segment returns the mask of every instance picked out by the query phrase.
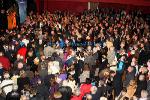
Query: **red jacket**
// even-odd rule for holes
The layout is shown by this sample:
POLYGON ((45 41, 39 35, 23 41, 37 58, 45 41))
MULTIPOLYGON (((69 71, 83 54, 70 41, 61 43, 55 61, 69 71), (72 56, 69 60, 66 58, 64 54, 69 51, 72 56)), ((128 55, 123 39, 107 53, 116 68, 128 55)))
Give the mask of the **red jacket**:
POLYGON ((73 100, 82 100, 82 95, 78 96, 74 96, 70 99, 73 100))
POLYGON ((4 70, 9 70, 10 68, 10 62, 8 58, 4 56, 0 56, 0 63, 2 63, 4 70))
POLYGON ((20 54, 18 55, 23 56, 24 60, 24 62, 26 62, 26 58, 27 48, 25 47, 23 47, 19 49, 17 54, 20 54))
POLYGON ((91 84, 82 84, 80 88, 81 95, 84 96, 86 94, 92 92, 90 90, 92 86, 91 84))

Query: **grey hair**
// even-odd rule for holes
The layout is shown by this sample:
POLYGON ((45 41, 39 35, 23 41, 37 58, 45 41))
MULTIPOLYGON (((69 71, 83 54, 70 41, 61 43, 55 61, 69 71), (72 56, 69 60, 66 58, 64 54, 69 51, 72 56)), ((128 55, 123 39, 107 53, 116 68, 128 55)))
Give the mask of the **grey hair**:
POLYGON ((79 96, 80 94, 81 93, 79 88, 78 88, 74 91, 74 95, 79 96))

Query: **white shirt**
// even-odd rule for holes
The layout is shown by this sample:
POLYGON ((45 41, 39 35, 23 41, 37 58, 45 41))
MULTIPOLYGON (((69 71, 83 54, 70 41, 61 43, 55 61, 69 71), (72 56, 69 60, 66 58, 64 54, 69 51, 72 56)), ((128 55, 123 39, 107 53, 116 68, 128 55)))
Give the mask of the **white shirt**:
POLYGON ((59 73, 60 70, 59 63, 58 61, 55 61, 51 62, 48 66, 48 74, 54 74, 59 73))
POLYGON ((13 80, 7 79, 9 80, 3 80, 1 84, 0 85, 0 86, 5 93, 6 95, 10 92, 12 91, 13 85, 14 84, 13 80))
POLYGON ((75 84, 75 80, 71 81, 72 80, 64 80, 62 85, 65 86, 69 86, 72 90, 73 93, 77 87, 75 84))

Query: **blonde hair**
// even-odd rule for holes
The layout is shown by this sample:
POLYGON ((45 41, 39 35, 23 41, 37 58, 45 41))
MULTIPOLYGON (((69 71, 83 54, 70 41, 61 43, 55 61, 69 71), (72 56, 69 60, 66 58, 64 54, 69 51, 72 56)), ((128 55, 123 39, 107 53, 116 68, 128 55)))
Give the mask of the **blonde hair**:
POLYGON ((58 98, 57 99, 62 97, 62 94, 59 92, 55 92, 54 94, 54 98, 58 98))
POLYGON ((136 81, 134 80, 130 80, 129 85, 133 85, 131 86, 136 85, 136 81))

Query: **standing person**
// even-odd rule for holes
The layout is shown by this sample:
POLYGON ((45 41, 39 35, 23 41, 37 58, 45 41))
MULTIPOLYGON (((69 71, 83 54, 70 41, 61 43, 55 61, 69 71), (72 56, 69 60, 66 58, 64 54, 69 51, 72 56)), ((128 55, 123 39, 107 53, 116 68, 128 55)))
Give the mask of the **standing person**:
POLYGON ((98 84, 97 92, 96 93, 94 97, 94 98, 98 98, 103 97, 107 95, 107 88, 105 83, 104 80, 100 80, 98 84))
POLYGON ((114 84, 115 96, 118 96, 120 93, 123 87, 122 78, 123 73, 125 66, 125 56, 123 56, 119 59, 121 60, 118 62, 116 74, 114 78, 114 84))
POLYGON ((141 65, 145 64, 148 60, 148 58, 146 50, 143 43, 140 44, 141 49, 139 54, 138 63, 140 65, 141 65))
POLYGON ((79 79, 80 77, 80 83, 82 83, 86 82, 86 79, 89 78, 90 78, 90 69, 88 65, 89 64, 85 64, 83 70, 84 71, 80 74, 79 79))
POLYGON ((86 78, 86 82, 82 84, 81 85, 80 87, 81 95, 84 96, 89 93, 90 93, 90 90, 92 86, 91 81, 91 79, 90 78, 86 78))
POLYGON ((26 76, 26 72, 24 70, 20 71, 20 78, 17 79, 18 91, 20 94, 21 92, 25 87, 25 85, 30 85, 30 81, 29 77, 26 76))
MULTIPOLYGON (((43 81, 44 79, 48 74, 48 64, 46 60, 45 56, 41 56, 41 62, 39 64, 38 69, 39 75, 42 79, 43 81)), ((38 59, 37 57, 36 59, 38 59)))
POLYGON ((136 71, 134 67, 130 66, 129 66, 127 70, 128 70, 126 76, 126 78, 124 82, 124 87, 127 87, 132 79, 133 80, 134 80, 136 71))
POLYGON ((145 75, 141 75, 143 74, 139 75, 139 77, 137 81, 137 86, 136 93, 135 93, 137 97, 140 97, 141 96, 141 92, 142 90, 146 90, 147 88, 147 83, 145 75))
POLYGON ((109 63, 111 65, 115 58, 115 48, 114 47, 110 47, 110 48, 107 53, 108 64, 109 63))
POLYGON ((62 85, 65 86, 69 86, 72 90, 73 93, 76 89, 78 87, 75 85, 75 81, 72 75, 68 75, 68 79, 63 81, 62 85))
POLYGON ((1 88, 5 95, 6 95, 10 92, 12 91, 13 87, 13 82, 14 84, 13 80, 10 79, 10 77, 9 73, 4 73, 4 79, 0 85, 1 88))
POLYGON ((121 74, 121 77, 125 68, 125 56, 121 56, 120 60, 118 62, 117 66, 117 70, 118 74, 121 74))
POLYGON ((55 77, 56 78, 55 76, 51 78, 49 82, 50 82, 49 93, 50 93, 50 97, 53 98, 54 93, 58 91, 59 85, 56 81, 55 77))
POLYGON ((0 52, 0 62, 2 66, 1 67, 5 70, 9 70, 10 68, 10 60, 5 56, 3 52, 0 52))
POLYGON ((123 87, 122 78, 121 74, 117 72, 116 71, 116 76, 115 74, 114 79, 113 84, 114 82, 113 86, 114 84, 114 88, 115 96, 118 96, 120 93, 123 87))
POLYGON ((24 43, 23 46, 18 50, 17 54, 18 54, 23 57, 23 61, 26 62, 26 58, 27 48, 24 43))
POLYGON ((38 99, 36 100, 48 100, 49 96, 49 92, 47 87, 45 86, 44 82, 43 82, 40 80, 38 80, 37 93, 36 98, 38 99), (40 98, 41 99, 39 99, 39 98, 40 98))

